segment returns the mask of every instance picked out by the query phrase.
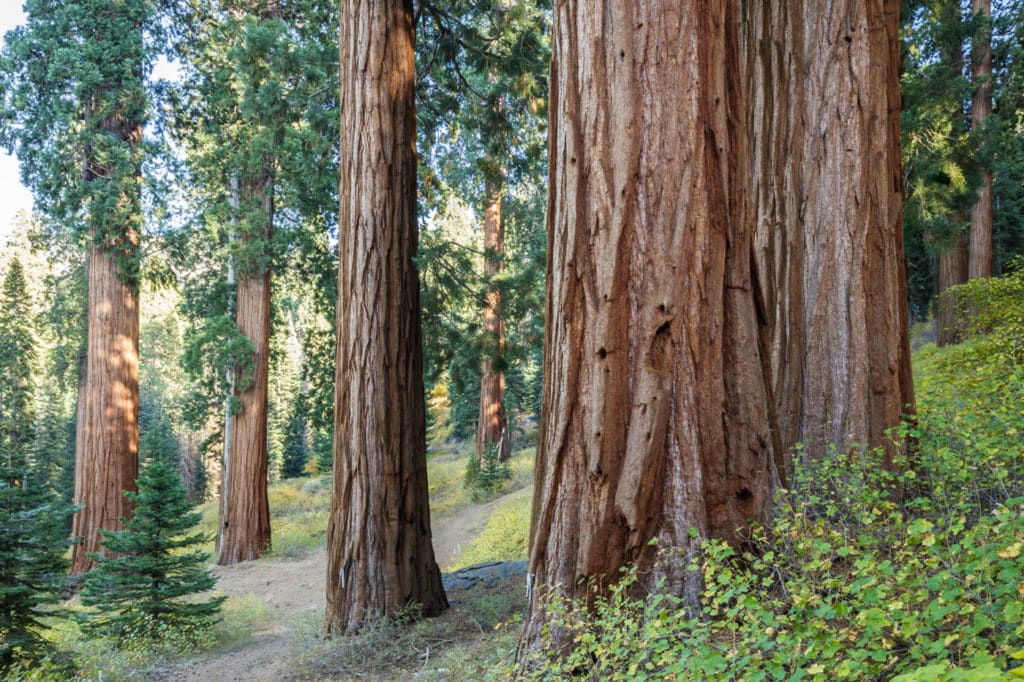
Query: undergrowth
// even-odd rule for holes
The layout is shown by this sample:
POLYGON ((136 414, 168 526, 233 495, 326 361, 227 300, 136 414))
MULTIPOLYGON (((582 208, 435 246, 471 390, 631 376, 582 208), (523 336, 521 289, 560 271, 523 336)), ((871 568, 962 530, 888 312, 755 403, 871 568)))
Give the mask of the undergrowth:
POLYGON ((531 653, 524 672, 528 679, 657 680, 898 680, 902 682, 976 682, 1024 678, 1024 587, 1024 335, 1024 269, 1007 278, 971 283, 957 295, 973 318, 973 336, 964 344, 940 350, 927 344, 916 355, 917 418, 892 435, 897 441, 912 444, 913 467, 903 459, 896 473, 879 468, 880 458, 833 453, 796 474, 791 489, 779 492, 771 523, 753 529, 746 551, 739 551, 711 540, 688 566, 703 577, 700 615, 689 613, 680 598, 663 589, 635 596, 644 577, 628 569, 609 594, 590 607, 553 597, 547 602, 547 632, 569 632, 568 650, 563 657, 550 649, 531 653))
MULTIPOLYGON (((170 663, 199 655, 240 647, 251 639, 251 633, 268 625, 270 617, 265 605, 254 597, 228 598, 222 607, 219 620, 197 637, 185 631, 169 631, 158 642, 149 637, 100 637, 84 634, 74 618, 53 619, 46 634, 59 654, 29 669, 12 670, 0 678, 4 682, 62 682, 70 680, 103 680, 107 682, 124 682, 147 679, 170 663)), ((82 607, 72 604, 67 607, 75 612, 82 612, 82 607)))
POLYGON ((301 626, 297 644, 299 656, 293 669, 297 680, 345 679, 382 680, 414 679, 463 681, 472 680, 505 679, 509 674, 526 604, 521 579, 513 579, 496 586, 454 591, 449 594, 451 608, 439 617, 422 620, 414 607, 394 617, 371 619, 357 635, 324 638, 321 631, 323 620, 322 613, 310 615, 301 626))
POLYGON ((525 488, 510 495, 494 508, 479 535, 468 543, 449 567, 450 572, 481 562, 496 561, 513 561, 526 559, 527 555, 532 495, 532 489, 525 488))
POLYGON ((479 502, 532 486, 535 449, 531 447, 516 451, 508 462, 509 478, 485 495, 481 495, 474 487, 465 485, 465 475, 468 463, 475 457, 472 443, 458 445, 449 450, 440 452, 428 459, 428 477, 431 514, 433 518, 441 518, 454 514, 479 502))

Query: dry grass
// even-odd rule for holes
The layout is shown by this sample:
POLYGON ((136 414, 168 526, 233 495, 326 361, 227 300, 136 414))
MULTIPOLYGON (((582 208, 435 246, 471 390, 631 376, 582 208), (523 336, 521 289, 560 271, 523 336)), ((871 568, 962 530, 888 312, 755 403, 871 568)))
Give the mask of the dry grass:
POLYGON ((463 681, 507 678, 527 604, 521 578, 514 578, 493 588, 478 587, 449 593, 451 608, 437 618, 417 620, 412 612, 390 619, 381 619, 371 622, 357 635, 325 639, 320 636, 321 614, 310 615, 300 626, 301 633, 294 643, 298 654, 293 672, 293 680, 369 680, 374 681, 418 679, 463 681))

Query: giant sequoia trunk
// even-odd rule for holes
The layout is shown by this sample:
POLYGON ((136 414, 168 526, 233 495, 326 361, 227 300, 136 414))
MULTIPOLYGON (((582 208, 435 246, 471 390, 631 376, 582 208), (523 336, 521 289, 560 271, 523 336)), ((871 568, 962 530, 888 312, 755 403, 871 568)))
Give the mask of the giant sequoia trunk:
MULTIPOLYGON (((267 489, 269 355, 271 316, 271 280, 270 257, 274 215, 274 179, 275 157, 268 155, 248 160, 240 178, 233 177, 231 183, 234 217, 244 229, 232 237, 245 243, 245 256, 229 262, 229 280, 238 274, 235 311, 235 326, 252 342, 251 373, 236 373, 231 377, 232 397, 238 399, 233 410, 228 409, 225 420, 224 454, 218 540, 219 564, 224 565, 255 559, 270 549, 271 535, 267 489)), ((236 13, 244 10, 261 22, 280 16, 278 0, 249 0, 235 9, 236 13)), ((261 113, 250 114, 243 123, 257 129, 261 124, 261 113)))
POLYGON ((326 629, 350 633, 373 614, 391 615, 414 603, 429 617, 448 607, 431 543, 425 456, 425 413, 418 274, 413 259, 417 249, 413 23, 412 0, 346 0, 340 11, 341 109, 342 113, 333 499, 327 537, 328 568, 326 629))
MULTIPOLYGON (((122 494, 127 490, 135 490, 138 471, 138 381, 139 315, 137 286, 127 281, 114 253, 95 243, 89 247, 87 330, 85 380, 80 389, 76 435, 75 488, 74 502, 82 507, 74 516, 72 535, 84 538, 73 547, 71 573, 76 576, 92 569, 93 563, 86 554, 100 551, 99 529, 121 530, 121 518, 129 516, 131 507, 122 494)), ((130 228, 120 248, 137 249, 137 236, 130 228)))
MULTIPOLYGON (((88 296, 86 316, 87 333, 84 381, 79 382, 76 429, 74 503, 82 506, 73 519, 72 535, 83 539, 72 550, 71 575, 79 575, 92 569, 94 564, 87 554, 101 551, 99 530, 121 530, 121 519, 129 516, 132 508, 122 493, 136 490, 139 438, 139 321, 137 263, 141 220, 140 169, 141 122, 116 106, 96 126, 124 149, 134 163, 127 178, 119 176, 125 169, 87 149, 82 164, 83 183, 120 183, 122 193, 116 206, 89 207, 95 212, 89 216, 91 240, 87 262, 88 296)), ((105 86, 98 88, 85 107, 85 120, 95 124, 91 119, 109 93, 105 86)), ((135 73, 141 84, 142 66, 137 63, 135 73)), ((132 83, 110 85, 128 89, 132 83)))
MULTIPOLYGON (((492 283, 487 293, 483 315, 483 327, 486 340, 481 368, 480 404, 477 431, 477 456, 483 459, 488 447, 493 447, 498 460, 505 461, 511 457, 511 442, 504 405, 505 389, 504 357, 505 347, 504 324, 502 314, 502 291, 492 283)), ((501 273, 503 265, 503 232, 501 220, 501 191, 488 182, 487 192, 488 200, 484 223, 484 275, 491 281, 501 273)))
MULTIPOLYGON (((656 562, 657 546, 695 550, 703 536, 738 541, 748 519, 762 517, 771 495, 772 450, 751 283, 751 247, 745 192, 748 169, 740 75, 738 2, 673 0, 660 4, 610 0, 597 4, 566 0, 555 6, 551 84, 548 280, 542 421, 539 437, 529 567, 532 592, 525 644, 537 647, 545 620, 544 595, 554 592, 588 598, 617 576, 619 567, 632 562, 645 569, 656 562)), ((696 604, 699 580, 678 557, 641 576, 642 588, 665 576, 669 588, 696 604)))
MULTIPOLYGON (((993 179, 991 170, 985 170, 981 187, 978 191, 978 199, 971 209, 969 275, 970 279, 992 277, 993 244, 992 227, 992 195, 993 179)), ((992 54, 991 31, 986 25, 975 37, 972 47, 972 73, 975 85, 971 110, 972 128, 977 131, 982 128, 992 110, 992 54)), ((991 0, 972 0, 972 10, 974 14, 987 20, 991 20, 991 0)))
POLYGON ((756 221, 756 258, 766 319, 762 341, 770 359, 771 393, 778 424, 778 442, 785 451, 802 441, 807 456, 818 457, 833 443, 840 448, 886 445, 886 430, 898 424, 904 412, 913 409, 902 227, 902 184, 899 133, 900 97, 899 92, 898 1, 801 0, 793 2, 749 3, 747 85, 751 93, 751 146, 755 151, 753 192, 756 221))
MULTIPOLYGON (((219 540, 219 564, 224 565, 255 559, 269 549, 271 533, 267 492, 268 442, 267 436, 271 297, 271 271, 265 263, 243 263, 237 287, 236 326, 252 342, 254 349, 251 378, 237 395, 237 412, 230 414, 226 425, 219 540)), ((264 250, 269 249, 273 228, 273 180, 268 175, 244 184, 242 202, 250 219, 246 222, 259 224, 255 234, 247 235, 242 239, 259 240, 264 250)))

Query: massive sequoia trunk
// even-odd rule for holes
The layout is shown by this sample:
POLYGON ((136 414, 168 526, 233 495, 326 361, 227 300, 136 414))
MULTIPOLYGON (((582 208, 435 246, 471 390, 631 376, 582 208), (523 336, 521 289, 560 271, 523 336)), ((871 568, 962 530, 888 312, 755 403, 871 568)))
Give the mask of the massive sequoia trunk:
MULTIPOLYGON (((84 382, 80 382, 76 427, 74 503, 82 508, 73 516, 72 535, 83 539, 72 549, 71 574, 76 576, 91 570, 94 564, 87 554, 101 551, 99 530, 121 530, 121 520, 129 516, 132 508, 122 493, 136 490, 138 467, 139 360, 138 251, 142 219, 140 185, 141 164, 142 110, 135 98, 142 86, 141 52, 138 61, 130 71, 137 80, 99 85, 86 103, 84 119, 95 128, 96 137, 107 136, 106 142, 121 147, 131 162, 124 165, 110 154, 96 154, 91 146, 86 149, 82 162, 82 182, 89 188, 106 185, 96 193, 117 191, 118 201, 91 204, 89 219, 91 241, 87 261, 88 296, 86 316, 87 333, 84 382), (120 94, 120 102, 111 106, 112 93, 120 94), (103 110, 108 112, 98 121, 93 117, 103 110)), ((141 27, 136 36, 141 47, 141 27)))
POLYGON ((492 283, 487 293, 483 315, 483 325, 485 338, 484 353, 481 365, 481 386, 476 445, 478 458, 483 459, 487 448, 493 447, 498 460, 508 460, 511 456, 511 442, 504 405, 505 389, 504 357, 505 347, 504 321, 502 315, 502 293, 492 280, 501 273, 503 266, 503 230, 501 220, 501 191, 489 182, 486 193, 488 198, 484 223, 484 275, 492 283))
MULTIPOLYGON (((95 243, 89 247, 86 367, 78 404, 74 502, 82 507, 74 516, 72 535, 84 539, 73 547, 71 573, 76 576, 92 569, 93 563, 86 554, 100 551, 99 529, 121 530, 121 518, 130 516, 131 506, 123 495, 124 491, 135 490, 138 471, 138 382, 139 314, 137 285, 127 280, 114 252, 95 243)), ((137 233, 129 226, 119 249, 137 249, 137 233)))
MULTIPOLYGON (((978 191, 978 199, 971 209, 969 275, 970 279, 992 277, 993 246, 992 225, 992 197, 993 179, 991 170, 985 169, 982 184, 978 191)), ((992 109, 992 48, 990 27, 986 26, 976 33, 972 46, 971 61, 975 88, 972 100, 971 119, 973 129, 977 131, 983 127, 992 109)), ((972 10, 974 14, 987 20, 991 20, 991 0, 972 0, 972 10)))
MULTIPOLYGON (((741 87, 739 3, 674 0, 659 4, 612 0, 597 4, 566 0, 555 5, 551 85, 548 283, 542 421, 538 447, 529 568, 533 588, 526 632, 526 646, 537 647, 545 620, 544 595, 553 592, 587 598, 617 577, 619 567, 632 562, 646 569, 656 562, 658 547, 694 550, 703 536, 738 541, 746 521, 762 516, 770 498, 773 457, 751 282, 751 249, 745 190, 748 173, 741 87)), ((641 576, 644 588, 663 576, 668 587, 696 604, 699 580, 678 557, 641 576)))
POLYGON ((913 405, 902 227, 902 183, 899 132, 900 98, 899 89, 898 0, 861 2, 802 0, 794 2, 749 3, 747 86, 751 93, 751 146, 755 151, 753 192, 756 221, 756 259, 766 316, 763 343, 770 359, 771 392, 778 423, 778 442, 785 451, 802 441, 807 456, 818 457, 833 443, 840 448, 886 445, 886 434, 913 405))
MULTIPOLYGON (((237 287, 236 326, 253 343, 254 353, 251 362, 251 373, 242 384, 237 376, 234 383, 242 389, 237 394, 237 411, 227 417, 220 513, 219 564, 224 565, 255 559, 270 548, 271 533, 267 492, 268 442, 267 438, 270 328, 271 316, 271 270, 264 259, 256 258, 242 264, 237 287)), ((257 226, 254 232, 241 238, 260 242, 262 252, 269 250, 273 228, 273 179, 264 173, 257 178, 244 184, 242 198, 249 224, 257 226)))
POLYGON ((334 463, 334 485, 327 541, 328 562, 326 630, 352 632, 373 614, 392 615, 411 604, 420 604, 424 616, 436 615, 448 607, 431 543, 425 456, 425 412, 418 273, 413 260, 417 249, 413 21, 412 0, 347 0, 340 11, 341 105, 342 109, 334 463))

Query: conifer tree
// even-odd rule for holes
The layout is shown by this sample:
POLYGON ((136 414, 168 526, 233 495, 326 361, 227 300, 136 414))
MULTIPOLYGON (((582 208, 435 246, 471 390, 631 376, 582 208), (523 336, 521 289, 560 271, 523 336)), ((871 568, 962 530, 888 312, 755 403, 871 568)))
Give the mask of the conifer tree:
POLYGON ((477 456, 483 468, 493 448, 499 461, 510 458, 517 414, 536 411, 540 385, 545 252, 544 203, 546 180, 545 130, 548 69, 550 58, 550 3, 545 0, 492 1, 452 0, 443 4, 423 2, 417 29, 417 117, 420 148, 423 152, 421 199, 425 213, 438 212, 421 230, 419 263, 423 281, 424 336, 427 384, 448 386, 452 411, 445 417, 455 438, 469 438, 476 429, 477 456))
POLYGON ((268 393, 273 370, 272 322, 277 304, 271 300, 271 282, 288 262, 283 257, 297 220, 305 223, 296 232, 319 229, 326 213, 334 214, 336 125, 327 114, 336 108, 336 61, 330 3, 320 0, 284 3, 269 0, 221 1, 191 7, 182 15, 178 51, 189 86, 181 91, 175 129, 185 148, 202 226, 191 236, 203 251, 189 255, 186 297, 195 324, 186 341, 191 348, 187 368, 194 377, 205 377, 207 403, 224 397, 221 505, 218 539, 219 563, 226 564, 255 559, 271 547, 269 510, 266 492, 271 451, 274 404, 268 393), (211 253, 206 247, 211 243, 222 245, 211 253))
POLYGON ((103 635, 133 636, 148 640, 160 640, 174 631, 194 634, 210 626, 219 611, 224 598, 195 599, 193 595, 213 588, 217 578, 204 567, 210 556, 196 547, 209 539, 193 529, 202 516, 192 505, 174 462, 177 453, 170 422, 162 416, 155 419, 141 442, 146 463, 138 481, 138 492, 124 493, 136 509, 121 531, 103 531, 101 544, 108 555, 92 554, 97 566, 86 578, 82 595, 83 605, 101 607, 82 624, 86 631, 103 635))
POLYGON ((99 528, 119 528, 118 519, 131 512, 120 492, 133 487, 138 468, 138 285, 142 207, 142 135, 149 109, 144 82, 154 55, 146 46, 146 36, 159 29, 154 22, 155 3, 145 0, 28 0, 25 4, 27 23, 6 34, 0 66, 0 141, 19 154, 23 182, 33 190, 36 209, 78 243, 88 243, 88 336, 77 415, 75 500, 81 505, 74 520, 74 532, 85 540, 74 548, 72 571, 78 575, 91 567, 87 554, 98 549, 99 528))
POLYGON ((49 646, 40 635, 42 627, 39 618, 55 602, 67 568, 63 527, 70 509, 61 506, 46 484, 44 473, 34 466, 30 456, 33 445, 32 373, 35 349, 29 323, 29 311, 22 265, 14 259, 4 280, 0 306, 5 315, 0 320, 0 673, 14 664, 30 664, 44 655, 49 646))
POLYGON ((303 475, 308 457, 308 433, 306 413, 304 405, 304 397, 301 393, 295 402, 286 427, 281 473, 283 478, 295 478, 303 475))

